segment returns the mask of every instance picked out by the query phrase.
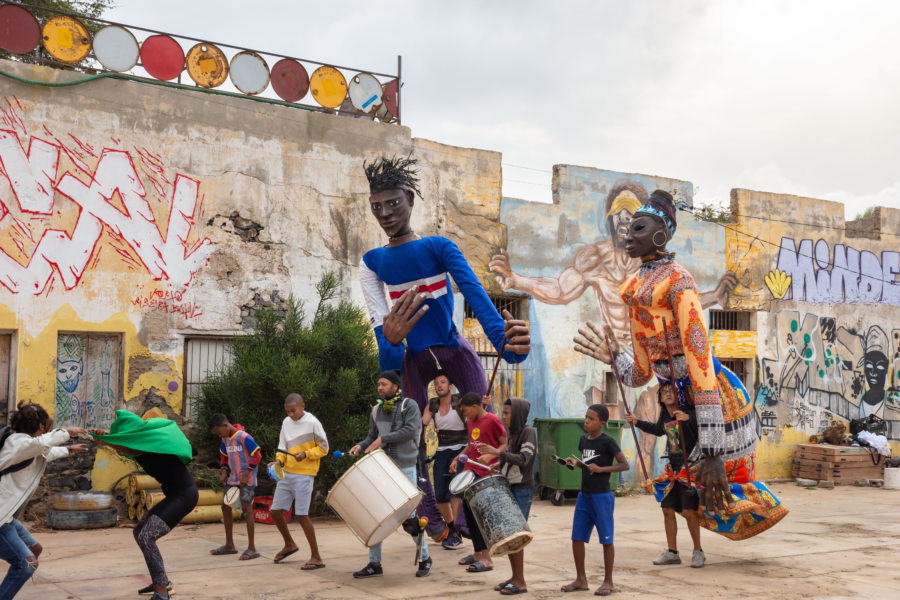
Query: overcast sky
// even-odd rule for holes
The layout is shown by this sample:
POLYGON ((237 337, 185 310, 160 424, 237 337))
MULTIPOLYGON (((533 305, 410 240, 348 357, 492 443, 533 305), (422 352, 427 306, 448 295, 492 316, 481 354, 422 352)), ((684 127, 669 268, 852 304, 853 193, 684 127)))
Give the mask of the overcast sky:
POLYGON ((369 2, 274 0, 200 2, 180 0, 118 0, 118 6, 104 16, 113 21, 366 70, 396 72, 397 55, 403 55, 403 119, 414 135, 444 143, 499 151, 503 153, 504 195, 549 201, 552 164, 571 164, 686 179, 695 185, 695 203, 727 203, 730 188, 740 187, 843 201, 849 218, 873 204, 900 208, 900 3, 891 1, 848 1, 528 0, 389 1, 369 2))

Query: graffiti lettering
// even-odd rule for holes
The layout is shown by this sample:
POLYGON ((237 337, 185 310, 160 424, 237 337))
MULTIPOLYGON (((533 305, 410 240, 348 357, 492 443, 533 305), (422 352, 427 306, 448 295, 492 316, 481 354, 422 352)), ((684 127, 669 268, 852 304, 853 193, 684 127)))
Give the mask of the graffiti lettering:
MULTIPOLYGON (((832 252, 827 241, 820 239, 813 244, 813 239, 802 239, 798 247, 793 238, 783 237, 778 256, 777 271, 772 274, 772 280, 789 281, 790 299, 818 303, 882 303, 900 306, 900 283, 896 279, 900 271, 900 252, 882 251, 880 259, 874 252, 858 250, 843 244, 835 244, 832 252)), ((785 290, 779 289, 767 280, 767 284, 774 297, 778 299, 785 297, 785 290)))
MULTIPOLYGON (((61 150, 57 145, 32 137, 27 155, 15 131, 0 130, 0 166, 12 189, 21 211, 44 215, 52 214, 54 191, 58 192, 80 206, 81 210, 71 234, 64 230, 46 228, 25 266, 0 249, 0 283, 15 293, 41 294, 51 281, 55 269, 67 289, 72 289, 80 280, 94 254, 104 227, 131 247, 153 279, 166 281, 175 288, 186 288, 194 274, 208 261, 213 246, 208 238, 189 246, 188 241, 198 200, 199 182, 182 175, 176 175, 168 221, 161 230, 157 224, 131 156, 125 151, 104 149, 87 184, 70 172, 64 172, 56 184, 61 150), (122 210, 111 202, 116 193, 121 200, 122 210)), ((0 218, 8 209, 0 199, 0 218)))
POLYGON ((180 302, 181 293, 178 294, 178 300, 173 296, 166 294, 167 298, 160 297, 155 291, 148 297, 136 297, 132 300, 132 304, 142 309, 146 309, 158 311, 170 314, 178 314, 187 319, 192 319, 203 315, 199 305, 195 301, 180 302))

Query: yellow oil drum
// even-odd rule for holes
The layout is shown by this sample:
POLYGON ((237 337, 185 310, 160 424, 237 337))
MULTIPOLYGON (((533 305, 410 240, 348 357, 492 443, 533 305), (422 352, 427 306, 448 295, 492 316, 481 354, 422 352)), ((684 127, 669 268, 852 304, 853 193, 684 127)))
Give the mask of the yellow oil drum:
POLYGON ((192 80, 201 87, 210 88, 217 87, 226 81, 229 70, 228 61, 225 55, 219 48, 212 44, 203 42, 195 45, 187 52, 185 61, 188 73, 192 80))
POLYGON ((342 73, 336 68, 329 66, 321 66, 313 72, 310 78, 310 89, 316 102, 326 108, 335 108, 341 105, 347 94, 347 83, 342 73))
POLYGON ((89 54, 92 44, 91 35, 83 23, 74 17, 62 15, 56 15, 46 21, 42 29, 42 36, 43 44, 48 53, 55 59, 65 63, 74 64, 84 59, 89 54))

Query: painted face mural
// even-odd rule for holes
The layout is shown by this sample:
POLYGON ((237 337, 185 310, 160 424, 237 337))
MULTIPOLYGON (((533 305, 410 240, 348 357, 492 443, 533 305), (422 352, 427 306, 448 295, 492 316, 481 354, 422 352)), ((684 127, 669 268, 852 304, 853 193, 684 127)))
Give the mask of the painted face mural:
POLYGON ((80 359, 76 361, 72 360, 58 360, 57 380, 66 392, 73 393, 77 388, 84 369, 83 360, 80 359))
POLYGON ((881 351, 867 352, 864 358, 864 367, 865 377, 870 389, 878 389, 880 390, 884 388, 887 374, 888 359, 881 351))

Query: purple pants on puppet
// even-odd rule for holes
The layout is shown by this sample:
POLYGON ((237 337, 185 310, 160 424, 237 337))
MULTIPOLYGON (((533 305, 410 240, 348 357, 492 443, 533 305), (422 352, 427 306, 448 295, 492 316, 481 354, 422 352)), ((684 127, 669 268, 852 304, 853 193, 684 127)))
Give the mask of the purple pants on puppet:
MULTIPOLYGON (((468 343, 461 335, 456 335, 460 347, 433 346, 414 355, 407 352, 404 362, 403 395, 416 400, 421 412, 428 405, 427 386, 439 373, 445 374, 461 395, 472 392, 482 396, 487 393, 487 379, 479 357, 468 343)), ((417 510, 417 515, 428 518, 427 533, 433 538, 441 534, 446 526, 437 505, 427 468, 423 461, 419 461, 418 477, 420 490, 425 494, 417 510)), ((457 529, 468 535, 468 530, 463 513, 460 509, 456 522, 457 529)))

